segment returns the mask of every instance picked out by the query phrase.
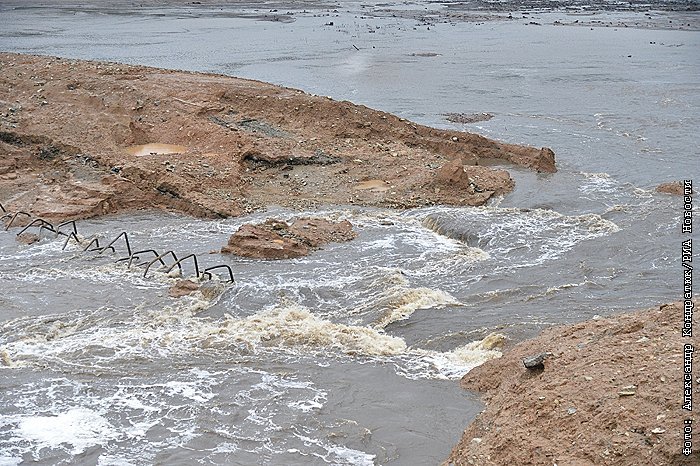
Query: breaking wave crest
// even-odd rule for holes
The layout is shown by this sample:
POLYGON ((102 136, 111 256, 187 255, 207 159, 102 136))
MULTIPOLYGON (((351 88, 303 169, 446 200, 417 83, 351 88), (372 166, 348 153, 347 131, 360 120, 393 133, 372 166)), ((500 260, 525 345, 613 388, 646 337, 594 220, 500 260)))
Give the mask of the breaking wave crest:
POLYGON ((485 250, 492 258, 497 260, 508 259, 510 268, 537 265, 559 257, 583 241, 605 236, 619 231, 619 227, 614 223, 596 214, 588 214, 569 216, 547 209, 526 209, 491 207, 477 207, 469 209, 440 209, 436 212, 428 214, 423 221, 423 225, 442 235, 485 250))
MULTIPOLYGON (((456 378, 489 359, 501 356, 493 337, 470 343, 448 352, 441 352, 409 347, 402 338, 386 334, 382 329, 377 327, 337 323, 316 315, 308 309, 296 304, 279 305, 240 319, 227 314, 222 320, 196 317, 207 302, 194 296, 180 304, 157 311, 138 310, 129 315, 118 315, 113 310, 104 308, 93 312, 78 312, 48 317, 9 321, 0 328, 0 361, 5 368, 16 367, 57 365, 75 367, 108 369, 114 362, 191 356, 200 352, 214 352, 231 356, 263 353, 268 357, 280 356, 297 357, 324 355, 328 357, 358 357, 364 360, 405 361, 399 372, 412 378, 456 378)), ((397 307, 390 317, 400 316, 424 302, 455 302, 449 295, 434 292, 425 294, 419 289, 406 295, 420 297, 397 307)))
POLYGON ((379 270, 380 274, 368 287, 373 290, 379 290, 350 310, 350 314, 367 316, 372 320, 368 323, 372 328, 383 329, 395 322, 408 319, 416 310, 442 308, 446 306, 455 306, 461 304, 458 300, 448 293, 442 290, 425 287, 412 287, 404 273, 400 269, 379 270))

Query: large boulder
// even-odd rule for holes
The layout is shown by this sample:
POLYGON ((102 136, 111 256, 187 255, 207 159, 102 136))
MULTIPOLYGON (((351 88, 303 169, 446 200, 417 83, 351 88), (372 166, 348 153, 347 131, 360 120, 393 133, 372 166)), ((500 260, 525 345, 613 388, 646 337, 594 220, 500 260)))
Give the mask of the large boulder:
POLYGON ((340 242, 352 240, 356 235, 349 221, 335 222, 318 218, 300 218, 289 224, 282 221, 271 219, 259 225, 246 224, 230 237, 227 245, 222 248, 222 253, 229 253, 245 257, 265 259, 286 259, 300 257, 307 255, 312 251, 330 242, 340 242))
POLYGON ((478 193, 486 193, 499 195, 504 194, 513 189, 514 183, 507 171, 488 168, 483 166, 465 165, 463 160, 459 159, 455 159, 443 165, 437 172, 435 182, 441 189, 456 190, 471 194, 478 193))

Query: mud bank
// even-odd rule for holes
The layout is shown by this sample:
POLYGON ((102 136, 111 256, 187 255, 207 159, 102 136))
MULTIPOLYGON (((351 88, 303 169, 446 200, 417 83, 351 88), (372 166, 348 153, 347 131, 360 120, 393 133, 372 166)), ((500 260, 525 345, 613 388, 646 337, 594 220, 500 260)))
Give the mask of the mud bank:
POLYGON ((483 176, 491 169, 479 167, 479 181, 466 176, 454 177, 454 184, 438 176, 439 169, 451 162, 464 166, 479 165, 486 159, 525 166, 541 172, 555 172, 553 151, 501 143, 473 134, 429 128, 366 107, 254 81, 209 74, 181 72, 136 66, 0 53, 0 181, 0 196, 10 209, 22 209, 50 219, 89 217, 131 209, 153 207, 174 210, 202 217, 230 217, 274 205, 305 209, 324 204, 352 204, 401 208, 435 204, 482 205, 495 194, 509 191, 513 186, 509 176, 483 176))
POLYGON ((658 308, 547 329, 539 337, 518 344, 500 358, 489 361, 466 374, 460 382, 464 388, 483 392, 487 407, 465 431, 461 440, 444 464, 457 465, 556 464, 627 465, 651 464, 700 465, 700 456, 683 457, 681 453, 682 435, 682 393, 683 343, 679 327, 684 311, 680 303, 662 305, 658 308), (527 370, 521 359, 539 353, 552 353, 544 360, 544 370, 527 370))

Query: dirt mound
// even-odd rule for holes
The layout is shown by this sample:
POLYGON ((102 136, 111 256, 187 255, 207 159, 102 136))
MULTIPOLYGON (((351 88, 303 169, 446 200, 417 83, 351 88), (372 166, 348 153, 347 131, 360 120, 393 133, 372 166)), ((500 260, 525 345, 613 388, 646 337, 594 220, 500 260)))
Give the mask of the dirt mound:
MULTIPOLYGON (((501 193, 512 189, 512 181, 480 192, 461 185, 454 189, 436 188, 438 170, 456 159, 475 166, 484 158, 501 160, 549 173, 555 170, 552 150, 505 144, 473 134, 430 128, 366 107, 254 81, 217 75, 171 71, 138 66, 0 53, 0 197, 12 211, 22 209, 52 219, 89 217, 129 209, 152 207, 176 210, 202 217, 235 216, 274 204, 303 210, 323 204, 356 204, 401 208, 435 204, 481 205, 489 199, 488 191, 501 193), (359 182, 382 179, 388 189, 355 189, 359 182)), ((481 177, 492 169, 479 166, 481 177)))
POLYGON ((468 428, 446 462, 455 465, 579 465, 700 465, 700 452, 685 458, 681 452, 684 413, 681 409, 682 401, 683 348, 685 343, 678 328, 684 309, 680 302, 655 309, 548 329, 538 337, 515 346, 500 359, 494 359, 468 373, 461 381, 464 388, 483 391, 487 407, 468 428), (525 357, 550 353, 544 358, 544 370, 527 370, 522 362, 525 357))
POLYGON ((335 222, 317 218, 300 218, 289 224, 282 221, 271 219, 259 225, 246 224, 230 237, 227 245, 222 248, 222 252, 235 254, 240 256, 264 259, 284 259, 300 257, 307 255, 313 250, 331 242, 342 242, 351 240, 357 236, 349 221, 335 222))

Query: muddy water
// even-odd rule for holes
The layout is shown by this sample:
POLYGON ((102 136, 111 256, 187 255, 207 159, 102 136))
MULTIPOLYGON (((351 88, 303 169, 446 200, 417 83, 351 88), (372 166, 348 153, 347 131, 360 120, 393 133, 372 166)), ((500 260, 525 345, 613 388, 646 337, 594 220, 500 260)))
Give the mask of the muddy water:
MULTIPOLYGON (((559 173, 546 176, 511 168, 517 191, 484 208, 431 208, 400 212, 339 206, 315 214, 352 221, 360 235, 355 241, 330 246, 308 258, 268 263, 211 255, 243 221, 300 214, 272 209, 246 218, 213 222, 154 213, 79 222, 80 235, 111 237, 126 229, 137 247, 198 253, 207 266, 225 262, 234 268, 237 285, 213 284, 212 293, 174 300, 166 292, 175 279, 157 272, 148 277, 113 262, 118 256, 87 254, 48 237, 33 246, 19 245, 11 232, 0 232, 1 319, 0 334, 0 463, 77 464, 433 464, 442 460, 480 406, 475 396, 461 391, 455 380, 475 365, 495 356, 503 335, 511 342, 531 336, 544 327, 678 299, 679 199, 652 192, 656 183, 698 176, 699 73, 697 32, 553 26, 552 22, 567 16, 551 13, 523 21, 477 23, 439 22, 439 9, 427 21, 348 3, 331 10, 292 11, 196 9, 2 8, 0 49, 220 72, 274 82, 381 108, 430 125, 471 130, 508 141, 551 146, 558 156, 559 173), (495 118, 467 126, 446 122, 443 113, 492 113, 495 118), (285 14, 285 21, 253 21, 263 15, 285 14)), ((425 4, 392 5, 394 9, 423 11, 425 4)))

